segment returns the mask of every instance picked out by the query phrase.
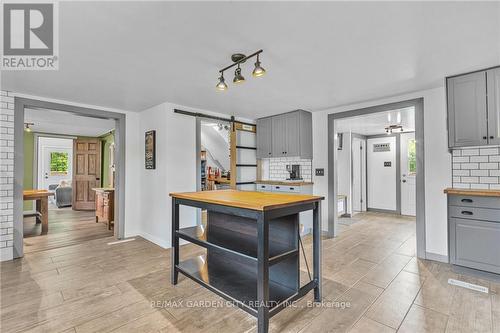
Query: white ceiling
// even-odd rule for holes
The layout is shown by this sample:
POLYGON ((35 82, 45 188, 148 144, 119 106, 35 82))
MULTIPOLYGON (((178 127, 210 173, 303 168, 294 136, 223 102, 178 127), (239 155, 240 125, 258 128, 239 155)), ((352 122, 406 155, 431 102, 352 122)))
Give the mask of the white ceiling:
MULTIPOLYGON (((60 62, 58 71, 3 71, 3 88, 17 92, 127 110, 138 111, 166 101, 183 105, 252 118, 301 108, 311 111, 443 85, 444 76, 500 64, 500 2, 148 2, 67 2, 60 2, 60 62), (221 93, 215 90, 219 69, 228 64, 232 52, 249 53, 263 48, 262 64, 268 71, 267 75, 258 79, 251 77, 252 61, 242 65, 247 82, 240 86, 229 83, 229 90, 221 93)), ((226 73, 226 81, 232 81, 231 73, 226 73)))
POLYGON ((55 134, 65 135, 98 137, 109 132, 115 128, 115 121, 113 120, 79 116, 67 112, 45 109, 25 109, 25 123, 34 123, 34 125, 29 127, 35 132, 55 134))
POLYGON ((363 116, 340 119, 335 122, 336 128, 338 133, 349 132, 355 133, 367 136, 372 135, 385 134, 385 127, 392 125, 401 125, 404 132, 411 132, 415 130, 415 112, 413 107, 409 107, 411 108, 399 109, 385 112, 381 112, 363 116))

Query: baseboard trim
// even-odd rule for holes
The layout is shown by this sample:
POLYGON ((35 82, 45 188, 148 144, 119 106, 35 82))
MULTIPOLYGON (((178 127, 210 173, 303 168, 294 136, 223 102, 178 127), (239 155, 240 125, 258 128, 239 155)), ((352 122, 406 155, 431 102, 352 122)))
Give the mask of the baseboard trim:
POLYGON ((165 249, 170 248, 170 246, 169 242, 168 242, 150 234, 148 233, 142 232, 138 235, 145 239, 165 249))
POLYGON ((436 261, 445 263, 449 263, 449 260, 447 255, 438 254, 430 252, 425 252, 425 255, 426 259, 436 261))
POLYGON ((379 208, 367 208, 367 211, 372 212, 380 213, 395 214, 399 214, 397 210, 377 209, 379 208))

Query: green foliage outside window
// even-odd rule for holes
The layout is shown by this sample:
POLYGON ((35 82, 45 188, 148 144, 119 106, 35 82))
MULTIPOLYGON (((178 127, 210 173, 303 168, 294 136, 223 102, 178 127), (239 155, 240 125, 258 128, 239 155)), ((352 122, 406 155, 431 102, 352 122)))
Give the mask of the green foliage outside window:
POLYGON ((52 175, 56 175, 59 174, 63 175, 68 173, 68 153, 60 152, 51 152, 50 159, 50 170, 52 175))
POLYGON ((408 165, 409 173, 416 173, 416 141, 414 140, 409 140, 408 143, 408 165))

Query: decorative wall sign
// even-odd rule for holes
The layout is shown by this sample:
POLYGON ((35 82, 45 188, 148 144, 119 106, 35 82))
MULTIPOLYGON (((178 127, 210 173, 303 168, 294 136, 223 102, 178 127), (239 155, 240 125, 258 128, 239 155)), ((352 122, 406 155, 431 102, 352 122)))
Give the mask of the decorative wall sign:
POLYGON ((378 144, 373 144, 373 152, 387 152, 391 150, 390 147, 390 143, 380 143, 378 144))
POLYGON ((155 169, 156 167, 156 134, 155 136, 156 131, 155 130, 152 130, 145 132, 145 168, 148 169, 155 169))

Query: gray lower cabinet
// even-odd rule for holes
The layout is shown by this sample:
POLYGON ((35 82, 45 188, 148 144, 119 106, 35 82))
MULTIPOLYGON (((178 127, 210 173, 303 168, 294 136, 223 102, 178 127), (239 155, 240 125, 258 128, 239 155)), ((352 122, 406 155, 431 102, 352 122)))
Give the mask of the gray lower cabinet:
POLYGON ((498 204, 500 198, 488 197, 468 196, 448 195, 448 212, 449 245, 450 263, 467 267, 500 274, 500 205, 498 204))
POLYGON ((262 118, 257 120, 257 158, 280 157, 299 157, 305 159, 312 159, 312 116, 310 112, 300 110, 295 111, 270 117, 262 118))

